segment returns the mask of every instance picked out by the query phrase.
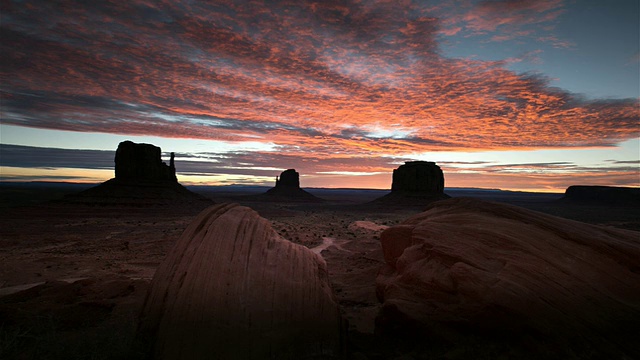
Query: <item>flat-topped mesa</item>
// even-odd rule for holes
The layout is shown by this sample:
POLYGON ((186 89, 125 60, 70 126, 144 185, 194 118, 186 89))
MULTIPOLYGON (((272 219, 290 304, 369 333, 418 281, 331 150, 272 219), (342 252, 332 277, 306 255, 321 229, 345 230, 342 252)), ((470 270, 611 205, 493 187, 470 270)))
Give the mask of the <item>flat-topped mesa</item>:
POLYGON ((444 194, 444 177, 443 172, 439 166, 434 162, 420 161, 409 161, 399 167, 393 171, 392 184, 391 193, 435 194, 444 194))
POLYGON ((299 189, 300 187, 299 173, 294 169, 288 169, 281 173, 280 178, 276 177, 276 181, 275 188, 282 188, 299 189))
POLYGON ((444 177, 443 172, 439 166, 434 162, 420 161, 408 161, 393 171, 392 180, 391 192, 373 201, 372 204, 381 204, 386 207, 390 206, 411 207, 419 206, 421 207, 435 201, 450 198, 444 191, 444 177))
POLYGON ((568 187, 565 192, 565 196, 562 200, 566 202, 582 203, 586 204, 601 205, 640 206, 640 188, 622 187, 573 185, 568 187))
POLYGON ((174 153, 171 153, 170 165, 166 165, 161 158, 161 148, 150 144, 136 143, 129 141, 124 141, 119 144, 115 156, 115 178, 120 181, 168 181, 177 182, 175 171, 174 158, 174 153))

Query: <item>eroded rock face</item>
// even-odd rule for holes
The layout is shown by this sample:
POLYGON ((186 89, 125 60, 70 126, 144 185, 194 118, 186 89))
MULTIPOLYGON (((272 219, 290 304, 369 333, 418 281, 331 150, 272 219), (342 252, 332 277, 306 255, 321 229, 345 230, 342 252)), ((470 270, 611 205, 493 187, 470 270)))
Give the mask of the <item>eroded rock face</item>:
POLYGON ((115 156, 115 173, 116 179, 127 181, 135 180, 150 181, 172 181, 177 182, 174 163, 174 154, 171 153, 170 166, 163 163, 161 159, 161 149, 151 144, 140 144, 129 141, 124 141, 119 144, 115 156))
POLYGON ((636 356, 632 340, 638 335, 637 325, 640 321, 640 232, 597 226, 560 218, 508 205, 463 198, 435 202, 424 212, 384 231, 381 238, 386 265, 377 278, 377 295, 384 305, 377 319, 377 331, 387 334, 402 329, 420 329, 433 336, 445 336, 462 329, 484 333, 516 334, 525 333, 559 341, 574 340, 582 346, 591 346, 608 356, 636 356))
POLYGON ((393 171, 392 186, 392 192, 401 193, 441 194, 444 192, 444 176, 441 169, 435 162, 419 161, 407 162, 393 171))
POLYGON ((333 301, 324 260, 306 248, 283 239, 273 230, 268 222, 251 209, 233 204, 222 204, 206 209, 190 224, 155 274, 142 313, 140 329, 141 338, 156 339, 152 344, 156 358, 164 359, 280 359, 331 358, 340 356, 342 323, 337 304, 333 301))
POLYGON ((300 188, 299 173, 293 169, 287 169, 280 174, 279 178, 276 179, 276 183, 275 188, 283 188, 298 189, 300 188))

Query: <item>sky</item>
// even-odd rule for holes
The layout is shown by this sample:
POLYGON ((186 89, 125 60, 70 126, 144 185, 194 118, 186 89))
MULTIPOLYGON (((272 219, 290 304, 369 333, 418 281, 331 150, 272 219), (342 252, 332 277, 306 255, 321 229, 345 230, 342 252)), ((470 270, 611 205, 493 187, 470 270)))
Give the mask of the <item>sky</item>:
POLYGON ((636 0, 538 0, 424 1, 414 0, 244 1, 157 0, 104 1, 0 0, 0 181, 43 181, 102 182, 114 176, 114 154, 119 142, 128 140, 161 146, 166 161, 170 152, 175 152, 178 180, 184 184, 273 184, 276 175, 292 167, 301 174, 301 187, 390 188, 392 170, 408 160, 435 161, 444 171, 446 187, 497 188, 507 190, 561 192, 571 185, 640 186, 640 2, 636 0))

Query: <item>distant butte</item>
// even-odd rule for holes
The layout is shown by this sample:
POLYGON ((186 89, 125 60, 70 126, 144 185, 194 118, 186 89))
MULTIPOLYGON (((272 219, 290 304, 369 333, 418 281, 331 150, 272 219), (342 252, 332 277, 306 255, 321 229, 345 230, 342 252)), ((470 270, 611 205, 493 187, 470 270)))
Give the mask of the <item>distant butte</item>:
POLYGON ((134 143, 130 141, 125 141, 120 143, 116 151, 115 160, 115 178, 119 180, 128 181, 163 181, 177 182, 177 178, 175 173, 174 152, 171 153, 170 165, 166 165, 161 159, 161 148, 150 144, 138 143, 134 143))
POLYGON ((594 186, 574 185, 566 188, 565 195, 560 201, 580 204, 601 205, 636 206, 640 206, 640 188, 601 186, 594 186))
POLYGON ((299 173, 293 169, 288 169, 281 173, 280 178, 277 177, 276 180, 275 188, 285 190, 283 189, 288 189, 295 190, 300 189, 299 173))
POLYGON ((392 186, 391 190, 395 193, 423 195, 432 194, 443 194, 444 190, 444 177, 443 172, 439 166, 434 162, 420 161, 410 161, 401 166, 393 171, 392 182, 392 186))
POLYGON ((392 180, 391 193, 373 201, 379 203, 403 205, 424 205, 434 201, 450 198, 450 196, 444 194, 444 175, 442 170, 435 162, 421 161, 409 161, 399 167, 393 171, 392 180))
POLYGON ((115 156, 115 177, 99 185, 76 194, 66 196, 63 202, 89 205, 113 205, 142 207, 152 205, 166 205, 180 203, 193 203, 210 204, 211 201, 200 195, 192 192, 180 185, 177 180, 174 158, 174 153, 171 153, 170 165, 162 162, 160 148, 150 144, 135 143, 130 141, 124 141, 119 144, 115 156))
POLYGON ((263 197, 270 200, 283 201, 302 201, 319 202, 323 200, 309 193, 301 188, 300 187, 299 173, 294 169, 289 169, 282 172, 278 178, 277 176, 275 186, 266 192, 263 197))

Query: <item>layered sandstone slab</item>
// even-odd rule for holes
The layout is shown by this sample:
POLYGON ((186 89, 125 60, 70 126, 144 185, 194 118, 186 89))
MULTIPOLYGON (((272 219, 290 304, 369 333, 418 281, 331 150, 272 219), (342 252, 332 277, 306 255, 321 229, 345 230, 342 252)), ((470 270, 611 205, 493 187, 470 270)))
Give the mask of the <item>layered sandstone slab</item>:
POLYGON ((306 248, 283 239, 272 229, 268 221, 249 208, 231 204, 223 204, 207 208, 190 224, 158 269, 153 279, 142 313, 140 329, 141 337, 149 339, 157 359, 286 359, 331 358, 341 356, 342 321, 337 304, 333 301, 324 260, 306 248))
POLYGON ((377 293, 384 306, 377 320, 378 329, 381 333, 406 329, 421 329, 432 335, 442 335, 461 330, 505 334, 526 333, 539 338, 572 341, 596 348, 614 356, 631 356, 635 351, 630 340, 639 334, 637 326, 640 322, 640 232, 597 226, 560 218, 513 206, 471 199, 457 198, 434 203, 424 212, 384 231, 381 236, 386 266, 377 277, 377 293))

